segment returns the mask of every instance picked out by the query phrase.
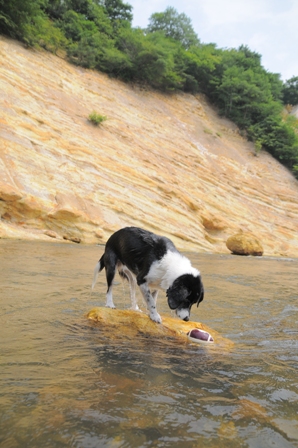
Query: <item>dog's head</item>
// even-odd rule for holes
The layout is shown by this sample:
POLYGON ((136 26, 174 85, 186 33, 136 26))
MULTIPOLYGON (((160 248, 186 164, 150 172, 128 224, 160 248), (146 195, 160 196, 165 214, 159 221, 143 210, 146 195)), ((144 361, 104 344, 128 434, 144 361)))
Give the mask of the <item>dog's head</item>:
POLYGON ((199 274, 196 276, 192 274, 184 274, 176 279, 166 292, 170 309, 175 310, 178 317, 185 321, 189 321, 190 315, 190 311, 193 304, 197 303, 197 307, 204 297, 204 290, 200 275, 199 274))

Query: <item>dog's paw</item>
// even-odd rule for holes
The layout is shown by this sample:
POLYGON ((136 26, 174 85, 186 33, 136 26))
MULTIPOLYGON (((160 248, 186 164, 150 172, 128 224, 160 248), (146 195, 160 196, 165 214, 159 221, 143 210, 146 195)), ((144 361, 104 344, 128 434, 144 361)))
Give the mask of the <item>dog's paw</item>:
POLYGON ((112 303, 107 303, 105 306, 112 309, 116 309, 116 306, 112 303))
POLYGON ((137 304, 136 306, 132 306, 130 309, 134 311, 144 312, 139 308, 139 307, 137 304))
POLYGON ((156 313, 151 313, 150 315, 150 319, 155 322, 161 324, 162 322, 161 316, 158 313, 154 312, 156 313))

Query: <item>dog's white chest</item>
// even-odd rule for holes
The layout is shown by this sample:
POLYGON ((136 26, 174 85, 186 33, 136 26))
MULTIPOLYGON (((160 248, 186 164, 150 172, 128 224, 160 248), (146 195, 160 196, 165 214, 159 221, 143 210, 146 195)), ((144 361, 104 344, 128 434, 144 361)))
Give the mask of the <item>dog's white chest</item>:
POLYGON ((163 258, 152 263, 152 264, 146 278, 147 283, 149 284, 151 288, 156 288, 166 290, 171 286, 177 277, 186 273, 192 273, 193 269, 189 260, 185 257, 179 253, 169 251, 165 254, 163 258))

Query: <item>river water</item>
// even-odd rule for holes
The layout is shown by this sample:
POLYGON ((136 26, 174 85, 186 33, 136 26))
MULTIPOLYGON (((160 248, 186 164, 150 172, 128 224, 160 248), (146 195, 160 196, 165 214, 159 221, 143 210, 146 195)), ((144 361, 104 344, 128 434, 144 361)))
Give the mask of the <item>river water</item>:
MULTIPOLYGON (((234 348, 227 352, 192 344, 180 346, 176 341, 150 340, 142 335, 133 342, 122 337, 120 328, 118 340, 112 339, 96 325, 86 320, 85 315, 92 307, 104 304, 105 287, 104 274, 100 274, 94 293, 90 294, 94 266, 104 248, 67 244, 0 240, 0 444, 4 448, 75 447, 201 447, 298 447, 298 259, 285 259, 238 257, 230 255, 187 254, 201 272, 206 292, 200 307, 192 310, 191 320, 203 322, 234 342, 234 348)), ((129 308, 129 288, 120 280, 114 290, 115 304, 120 308, 129 308)), ((160 294, 157 310, 170 315, 164 295, 160 294)))

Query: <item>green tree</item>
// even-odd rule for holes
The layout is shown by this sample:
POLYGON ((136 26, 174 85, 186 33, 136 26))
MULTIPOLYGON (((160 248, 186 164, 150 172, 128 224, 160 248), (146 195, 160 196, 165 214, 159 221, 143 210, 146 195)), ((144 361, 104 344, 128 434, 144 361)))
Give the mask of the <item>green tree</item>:
POLYGON ((239 61, 239 65, 240 65, 245 69, 254 68, 258 69, 261 65, 261 55, 249 49, 250 48, 246 45, 240 45, 235 55, 239 61))
MULTIPOLYGON (((183 71, 181 67, 180 54, 180 50, 182 50, 181 44, 177 41, 166 38, 162 32, 148 33, 145 37, 146 42, 148 43, 158 56, 159 75, 155 80, 153 77, 151 84, 156 87, 167 91, 172 90, 182 90, 183 88, 184 80, 183 71)), ((142 65, 140 65, 139 70, 142 70, 142 65)))
POLYGON ((105 49, 113 46, 113 44, 107 36, 103 33, 86 30, 80 34, 80 39, 72 43, 68 48, 68 55, 71 61, 76 64, 88 68, 96 68, 101 69, 100 61, 105 53, 105 49))
POLYGON ((66 37, 74 42, 79 42, 85 32, 89 32, 89 34, 95 34, 97 31, 96 25, 91 21, 87 20, 83 15, 78 13, 73 10, 67 10, 63 16, 63 20, 59 24, 60 28, 64 33, 66 37))
POLYGON ((67 49, 68 56, 73 63, 89 68, 93 68, 104 69, 100 64, 101 59, 106 55, 106 49, 111 49, 114 45, 114 41, 111 37, 113 30, 110 20, 102 7, 89 2, 85 4, 86 8, 86 14, 79 13, 71 9, 66 11, 62 16, 58 23, 60 28, 71 42, 67 49))
MULTIPOLYGON (((129 80, 139 80, 147 83, 156 88, 170 90, 180 88, 182 80, 177 71, 175 56, 177 49, 181 45, 166 38, 163 33, 158 32, 145 35, 142 29, 122 28, 119 32, 116 43, 118 49, 127 55, 131 64, 129 68, 129 80)), ((124 74, 128 75, 127 70, 124 74)))
POLYGON ((165 12, 152 14, 149 20, 149 24, 147 28, 147 32, 152 33, 157 31, 161 31, 168 37, 178 41, 182 44, 184 48, 189 48, 190 46, 199 44, 199 40, 192 26, 191 21, 184 13, 179 14, 176 9, 172 7, 167 7, 165 12))
POLYGON ((45 13, 43 9, 44 4, 42 0, 12 0, 8 1, 4 0, 0 0, 0 33, 6 34, 10 36, 21 40, 30 46, 40 46, 54 53, 60 48, 64 48, 67 44, 67 40, 64 35, 54 24, 45 13))
POLYGON ((0 0, 0 33, 19 39, 24 39, 24 37, 28 31, 26 28, 28 24, 34 23, 35 20, 44 15, 41 9, 42 0, 0 0))
POLYGON ((281 93, 282 84, 278 75, 268 74, 266 70, 261 66, 260 57, 257 53, 252 52, 246 47, 242 46, 237 50, 220 50, 216 66, 211 75, 209 85, 209 95, 216 105, 218 105, 221 113, 235 121, 241 128, 246 129, 257 121, 259 121, 266 117, 269 112, 269 104, 273 114, 281 112, 281 104, 279 100, 281 93))
POLYGON ((267 77, 251 69, 245 70, 242 67, 236 66, 225 69, 221 82, 217 88, 218 102, 221 108, 221 112, 227 117, 231 118, 242 128, 246 128, 255 121, 257 115, 261 120, 261 112, 260 105, 273 101, 269 83, 267 77))
POLYGON ((59 20, 58 25, 63 31, 68 39, 75 41, 79 41, 82 33, 88 32, 94 34, 98 32, 103 33, 110 37, 113 35, 113 29, 110 20, 106 14, 104 8, 91 3, 86 7, 86 14, 79 13, 72 9, 65 11, 59 20))
POLYGON ((268 115, 265 119, 251 126, 248 130, 248 135, 252 140, 260 142, 261 146, 284 164, 291 169, 298 164, 298 140, 297 135, 291 125, 282 121, 281 115, 268 115))
POLYGON ((133 17, 132 10, 132 6, 127 3, 125 3, 121 0, 104 0, 104 5, 108 15, 112 23, 119 22, 127 21, 131 24, 133 17))
POLYGON ((117 36, 116 41, 117 48, 128 56, 132 61, 136 58, 137 54, 141 51, 145 38, 144 32, 140 28, 135 29, 131 28, 122 28, 119 32, 117 36))
POLYGON ((190 47, 189 51, 182 48, 177 52, 176 61, 177 61, 176 66, 184 80, 183 89, 185 91, 194 93, 199 91, 208 94, 210 81, 212 77, 212 74, 220 60, 216 53, 216 50, 213 44, 205 45, 202 45, 190 47))
POLYGON ((45 0, 43 6, 45 13, 47 14, 49 18, 53 20, 57 20, 61 19, 62 15, 66 12, 68 8, 66 2, 61 0, 45 0))
POLYGON ((282 99, 282 95, 283 83, 282 83, 280 74, 266 72, 266 75, 268 80, 270 84, 270 86, 272 97, 275 101, 281 101, 282 99))
POLYGON ((283 92, 283 102, 285 105, 289 104, 293 106, 298 104, 298 76, 295 76, 285 82, 284 84, 282 94, 283 92))
POLYGON ((125 81, 133 81, 134 77, 135 70, 134 69, 133 64, 128 56, 124 53, 119 50, 116 47, 110 46, 103 49, 102 54, 97 63, 96 68, 109 74, 116 77, 120 78, 125 81))
POLYGON ((56 54, 59 49, 67 47, 68 41, 62 31, 54 25, 52 21, 48 17, 38 16, 34 22, 31 22, 24 26, 24 36, 23 40, 30 46, 38 46, 43 48, 56 54))

